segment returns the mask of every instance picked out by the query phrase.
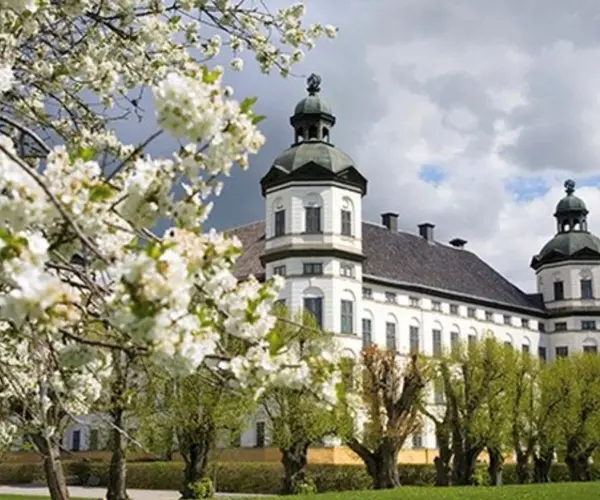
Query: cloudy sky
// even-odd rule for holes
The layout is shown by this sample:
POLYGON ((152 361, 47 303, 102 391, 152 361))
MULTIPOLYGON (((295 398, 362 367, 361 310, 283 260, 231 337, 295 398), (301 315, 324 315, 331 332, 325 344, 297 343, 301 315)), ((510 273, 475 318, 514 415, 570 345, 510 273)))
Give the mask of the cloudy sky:
MULTIPOLYGON (((600 0, 307 0, 308 18, 339 26, 338 39, 320 42, 297 69, 298 78, 262 77, 249 60, 244 72, 228 77, 238 96, 258 95, 258 111, 268 116, 262 127, 268 141, 247 172, 237 172, 227 183, 223 194, 218 200, 209 224, 221 229, 261 219, 265 211, 258 184, 275 156, 293 142, 288 120, 296 102, 305 95, 304 77, 313 71, 323 76, 322 96, 330 102, 339 122, 331 133, 333 142, 352 156, 370 185, 363 206, 363 218, 378 222, 380 212, 396 211, 402 230, 416 232, 418 222, 434 222, 437 240, 447 241, 457 236, 468 240, 468 247, 528 292, 536 286, 528 263, 555 231, 553 208, 563 194, 563 181, 570 176, 577 181, 577 192, 589 205, 591 230, 600 233, 600 0)), ((266 0, 270 6, 289 3, 285 0, 266 0)))

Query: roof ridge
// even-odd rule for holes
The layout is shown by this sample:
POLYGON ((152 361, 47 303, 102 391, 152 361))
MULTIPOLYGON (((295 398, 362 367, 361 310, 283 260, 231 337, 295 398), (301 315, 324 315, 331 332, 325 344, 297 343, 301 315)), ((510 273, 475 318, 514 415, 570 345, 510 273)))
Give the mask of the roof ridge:
POLYGON ((245 228, 252 226, 261 224, 265 224, 265 220, 263 218, 262 220, 258 220, 240 225, 228 228, 222 230, 223 233, 225 233, 245 228))

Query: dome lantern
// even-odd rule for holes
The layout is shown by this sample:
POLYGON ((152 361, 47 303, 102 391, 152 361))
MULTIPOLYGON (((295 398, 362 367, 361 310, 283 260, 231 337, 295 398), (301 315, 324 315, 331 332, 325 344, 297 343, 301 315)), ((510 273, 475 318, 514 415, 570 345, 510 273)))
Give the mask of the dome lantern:
POLYGON ((290 122, 294 129, 295 133, 295 144, 306 141, 320 141, 330 143, 330 130, 335 124, 335 118, 333 115, 331 107, 325 100, 318 95, 321 90, 321 77, 313 73, 307 78, 307 93, 309 94, 295 105, 294 115, 290 118, 290 122))

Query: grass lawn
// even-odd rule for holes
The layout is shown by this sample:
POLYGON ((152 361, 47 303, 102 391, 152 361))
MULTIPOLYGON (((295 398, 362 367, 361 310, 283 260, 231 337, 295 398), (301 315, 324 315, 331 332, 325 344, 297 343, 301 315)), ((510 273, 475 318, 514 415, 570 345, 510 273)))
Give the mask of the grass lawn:
MULTIPOLYGON (((422 487, 403 487, 398 490, 326 493, 312 497, 316 500, 577 500, 600 499, 600 481, 590 483, 559 483, 543 485, 514 485, 497 488, 481 487, 466 487, 444 488, 422 487)), ((307 500, 306 496, 301 497, 287 497, 287 500, 293 498, 307 500)))

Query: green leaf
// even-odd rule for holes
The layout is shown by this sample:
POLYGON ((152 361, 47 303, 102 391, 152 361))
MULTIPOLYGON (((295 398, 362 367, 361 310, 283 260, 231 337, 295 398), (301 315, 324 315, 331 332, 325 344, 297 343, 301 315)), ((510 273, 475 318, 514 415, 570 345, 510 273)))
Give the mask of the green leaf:
POLYGON ((98 184, 93 186, 90 190, 90 200, 93 202, 101 202, 106 200, 110 198, 114 193, 114 189, 108 185, 103 183, 104 184, 98 184))
POLYGON ((245 114, 248 114, 252 109, 252 108, 257 101, 258 97, 247 97, 241 102, 240 107, 240 111, 245 114))
POLYGON ((267 118, 265 115, 254 115, 252 118, 252 123, 255 125, 263 121, 267 118))
POLYGON ((90 161, 96 156, 96 150, 93 148, 90 147, 86 148, 82 148, 78 153, 78 157, 85 161, 85 162, 90 161))
POLYGON ((216 82, 220 75, 220 71, 209 71, 207 67, 203 65, 202 70, 202 80, 204 83, 211 84, 216 82))

